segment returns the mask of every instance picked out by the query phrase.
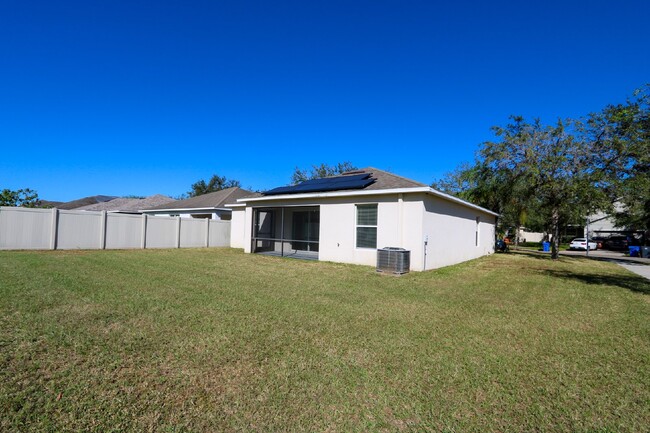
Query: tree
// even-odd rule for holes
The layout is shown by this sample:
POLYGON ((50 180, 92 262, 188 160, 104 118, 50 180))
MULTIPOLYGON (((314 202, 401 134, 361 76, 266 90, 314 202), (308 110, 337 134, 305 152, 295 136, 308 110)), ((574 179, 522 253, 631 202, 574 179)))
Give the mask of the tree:
POLYGON ((515 196, 524 209, 528 207, 535 208, 537 213, 543 218, 552 234, 552 259, 558 259, 560 235, 560 227, 570 222, 583 221, 584 217, 600 209, 611 207, 606 191, 600 187, 605 178, 597 155, 593 153, 590 142, 579 135, 579 124, 569 119, 549 126, 543 125, 538 119, 529 124, 521 117, 511 117, 512 122, 505 127, 492 128, 500 141, 484 143, 480 151, 483 162, 494 171, 505 171, 513 183, 509 186, 516 192, 515 196))
POLYGON ((616 223, 621 227, 650 230, 650 85, 637 90, 624 104, 609 105, 599 112, 590 114, 584 124, 584 132, 591 142, 595 153, 600 159, 599 163, 605 175, 603 184, 612 200, 622 204, 624 211, 615 214, 616 223))
POLYGON ((352 170, 357 170, 358 168, 348 161, 347 161, 331 166, 322 162, 320 165, 312 165, 312 167, 308 169, 301 169, 296 167, 291 178, 291 184, 294 185, 307 180, 339 175, 352 170))
POLYGON ((191 185, 191 190, 187 193, 189 197, 194 197, 208 193, 214 192, 233 187, 240 187, 241 183, 237 180, 229 180, 225 177, 214 174, 207 183, 205 180, 200 180, 196 182, 191 185))
POLYGON ((31 208, 40 206, 41 202, 36 191, 27 188, 25 189, 14 190, 4 189, 0 192, 0 206, 28 207, 31 208))
MULTIPOLYGON (((464 164, 454 171, 446 174, 444 178, 432 184, 433 188, 453 195, 499 213, 497 232, 503 234, 513 228, 516 234, 523 225, 532 222, 529 216, 535 205, 529 198, 526 191, 522 191, 524 184, 521 180, 521 174, 510 170, 495 167, 488 164, 483 160, 477 160, 474 165, 464 164)), ((518 245, 518 237, 515 237, 515 245, 518 245)))
POLYGON ((500 213, 502 224, 519 229, 528 219, 530 215, 552 235, 552 259, 558 258, 561 227, 572 222, 583 222, 585 216, 597 210, 611 207, 611 202, 602 186, 606 181, 600 158, 592 152, 591 143, 581 134, 580 123, 572 120, 559 121, 554 125, 543 125, 539 119, 529 123, 523 117, 511 116, 511 122, 504 127, 496 126, 492 128, 498 140, 484 143, 480 147, 475 165, 466 167, 450 178, 459 190, 456 195, 500 213))

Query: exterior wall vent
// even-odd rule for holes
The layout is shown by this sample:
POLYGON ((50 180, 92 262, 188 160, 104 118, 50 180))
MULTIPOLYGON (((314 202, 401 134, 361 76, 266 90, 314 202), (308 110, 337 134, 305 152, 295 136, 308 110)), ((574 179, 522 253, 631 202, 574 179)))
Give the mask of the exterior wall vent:
POLYGON ((408 273, 410 268, 410 251, 396 247, 386 247, 377 250, 377 271, 380 272, 391 273, 400 275, 401 274, 408 273))

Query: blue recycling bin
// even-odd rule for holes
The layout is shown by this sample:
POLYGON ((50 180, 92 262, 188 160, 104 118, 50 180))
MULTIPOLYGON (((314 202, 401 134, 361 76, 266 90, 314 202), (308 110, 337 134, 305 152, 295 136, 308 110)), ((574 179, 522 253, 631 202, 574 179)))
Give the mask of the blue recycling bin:
POLYGON ((549 252, 550 250, 550 242, 542 242, 542 247, 544 252, 549 252))
POLYGON ((630 257, 640 257, 641 255, 641 250, 640 246, 629 246, 629 253, 630 257))

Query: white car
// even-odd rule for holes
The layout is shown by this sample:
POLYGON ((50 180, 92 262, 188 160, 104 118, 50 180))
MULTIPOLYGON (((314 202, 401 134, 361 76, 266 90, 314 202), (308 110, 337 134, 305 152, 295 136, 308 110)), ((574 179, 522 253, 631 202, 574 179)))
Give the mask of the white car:
MULTIPOLYGON (((571 242, 569 246, 570 251, 571 250, 587 250, 587 239, 585 238, 574 238, 571 242)), ((597 248, 597 242, 590 240, 588 242, 588 246, 589 250, 596 250, 597 248)))

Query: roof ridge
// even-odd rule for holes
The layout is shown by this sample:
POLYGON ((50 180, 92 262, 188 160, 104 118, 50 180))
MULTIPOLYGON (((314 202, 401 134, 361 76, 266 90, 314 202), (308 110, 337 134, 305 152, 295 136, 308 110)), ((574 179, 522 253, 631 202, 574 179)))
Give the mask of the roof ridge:
POLYGON ((420 184, 424 186, 430 186, 421 182, 392 173, 385 170, 383 170, 373 167, 367 167, 359 170, 366 171, 366 170, 375 171, 379 171, 385 174, 387 174, 393 176, 397 178, 411 182, 420 184))

